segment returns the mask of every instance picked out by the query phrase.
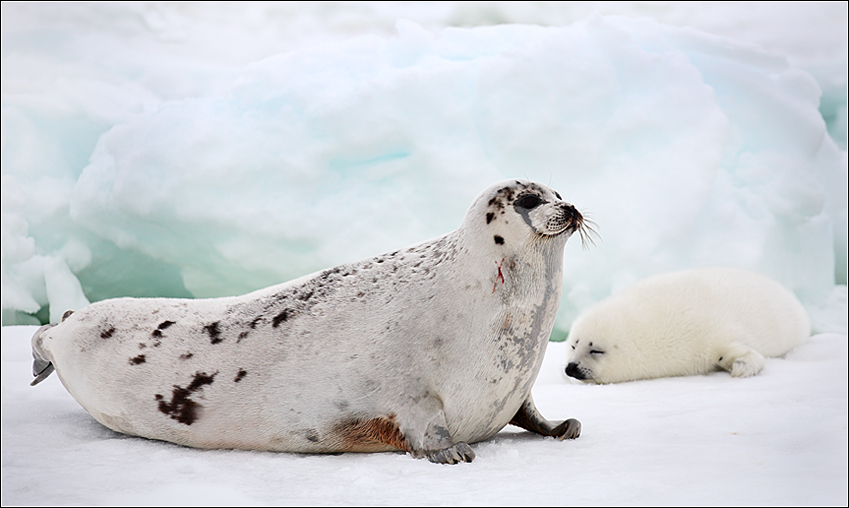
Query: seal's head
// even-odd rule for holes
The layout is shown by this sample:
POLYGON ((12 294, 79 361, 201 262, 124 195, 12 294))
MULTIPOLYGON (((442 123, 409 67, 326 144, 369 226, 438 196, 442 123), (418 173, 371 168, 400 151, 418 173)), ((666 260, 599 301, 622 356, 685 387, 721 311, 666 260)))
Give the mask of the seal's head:
POLYGON ((594 234, 591 224, 574 206, 564 201, 559 193, 543 185, 525 180, 507 180, 495 184, 484 191, 473 204, 466 217, 465 224, 470 225, 477 229, 486 231, 489 236, 489 241, 496 245, 508 245, 508 241, 518 245, 556 239, 564 243, 573 233, 578 232, 584 242, 591 241, 594 234))
POLYGON ((651 344, 666 343, 664 327, 649 316, 652 310, 639 302, 622 307, 619 303, 623 295, 619 294, 584 311, 575 321, 569 331, 567 342, 569 346, 567 363, 563 372, 569 377, 589 383, 603 384, 624 382, 654 377, 653 371, 664 375, 682 368, 674 355, 667 357, 657 355, 651 344))
MULTIPOLYGON (((621 379, 607 379, 606 374, 606 364, 619 358, 628 357, 622 355, 617 345, 608 344, 603 338, 607 336, 603 330, 584 331, 574 325, 570 331, 568 341, 570 348, 568 354, 568 359, 565 369, 565 374, 570 377, 582 381, 594 383, 607 383, 621 381, 621 379)), ((613 369, 614 374, 629 370, 627 365, 614 365, 613 369)))

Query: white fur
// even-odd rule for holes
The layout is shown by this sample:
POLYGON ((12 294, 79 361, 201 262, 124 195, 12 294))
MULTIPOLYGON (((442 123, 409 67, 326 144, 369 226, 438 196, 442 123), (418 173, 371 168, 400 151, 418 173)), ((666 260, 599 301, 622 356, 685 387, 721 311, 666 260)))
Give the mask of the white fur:
POLYGON ((764 368, 764 357, 781 356, 807 339, 811 331, 807 314, 795 295, 775 281, 761 274, 734 268, 709 268, 675 272, 653 276, 624 289, 583 312, 574 323, 567 340, 571 347, 566 369, 568 375, 594 383, 610 383, 670 376, 703 374, 720 369, 728 370, 735 378, 756 375, 764 368))
MULTIPOLYGON (((521 410, 542 421, 534 412, 530 392, 544 355, 561 293, 563 247, 570 234, 582 225, 580 215, 548 188, 531 182, 510 180, 491 186, 474 202, 460 228, 444 236, 401 250, 331 269, 239 297, 199 300, 157 299, 116 299, 95 303, 70 315, 63 323, 39 331, 33 339, 36 371, 52 363, 69 392, 100 422, 116 431, 203 448, 230 448, 306 452, 405 450, 436 462, 470 461, 474 455, 467 444, 488 438, 505 426, 521 410), (377 421, 383 436, 397 431, 404 441, 370 441, 362 436, 362 428, 377 421), (515 206, 519 198, 530 193, 545 201, 529 210, 515 206), (570 209, 579 219, 563 221, 570 209)), ((577 437, 576 421, 557 431, 577 437)))

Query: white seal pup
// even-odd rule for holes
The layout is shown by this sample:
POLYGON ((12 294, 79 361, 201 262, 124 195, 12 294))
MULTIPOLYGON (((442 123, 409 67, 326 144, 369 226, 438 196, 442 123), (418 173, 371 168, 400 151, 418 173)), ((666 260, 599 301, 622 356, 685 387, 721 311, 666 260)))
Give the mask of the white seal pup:
POLYGON ((461 226, 453 232, 409 248, 333 268, 238 297, 190 300, 125 298, 102 301, 67 315, 60 324, 43 326, 33 337, 34 385, 55 370, 68 391, 97 421, 118 432, 202 448, 229 448, 312 453, 402 451, 440 463, 469 462, 475 457, 469 443, 485 440, 510 423, 534 432, 563 439, 580 435, 579 421, 548 422, 537 412, 530 393, 542 361, 560 299, 564 245, 572 233, 592 231, 577 210, 544 185, 511 179, 489 187, 474 201, 461 226))
POLYGON ((598 383, 612 383, 652 378, 701 374, 723 369, 737 378, 756 375, 764 368, 764 357, 781 356, 810 336, 810 324, 806 312, 794 294, 775 281, 761 274, 736 268, 705 268, 666 273, 647 278, 590 307, 575 320, 567 340, 571 347, 564 373, 576 379, 598 383))

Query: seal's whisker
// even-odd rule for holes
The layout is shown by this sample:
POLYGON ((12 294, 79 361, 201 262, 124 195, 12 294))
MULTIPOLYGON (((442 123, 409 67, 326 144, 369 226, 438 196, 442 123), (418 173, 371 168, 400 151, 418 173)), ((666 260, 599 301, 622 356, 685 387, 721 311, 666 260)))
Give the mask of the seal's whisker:
POLYGON ((584 250, 588 250, 590 246, 596 246, 596 240, 601 241, 601 237, 597 230, 597 224, 592 220, 585 216, 578 226, 577 230, 581 238, 582 247, 584 250))

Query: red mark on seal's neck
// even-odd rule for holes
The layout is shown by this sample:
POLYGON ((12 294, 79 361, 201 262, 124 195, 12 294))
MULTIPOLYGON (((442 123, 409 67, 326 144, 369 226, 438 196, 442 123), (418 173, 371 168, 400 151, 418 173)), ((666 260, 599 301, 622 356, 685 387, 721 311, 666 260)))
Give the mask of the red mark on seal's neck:
POLYGON ((498 272, 496 280, 493 287, 492 293, 494 293, 497 287, 497 284, 499 280, 500 280, 503 285, 505 281, 502 271, 502 266, 505 258, 501 258, 503 259, 499 262, 496 261, 498 272))

